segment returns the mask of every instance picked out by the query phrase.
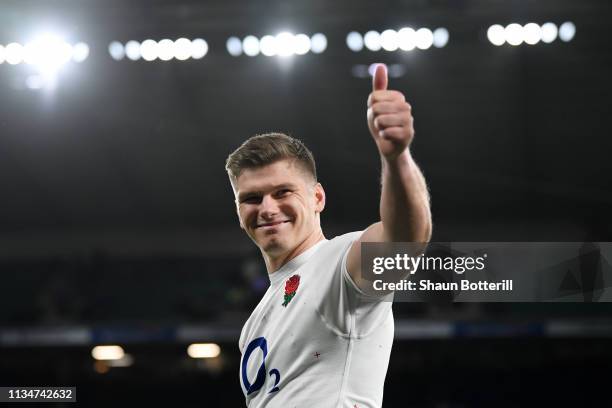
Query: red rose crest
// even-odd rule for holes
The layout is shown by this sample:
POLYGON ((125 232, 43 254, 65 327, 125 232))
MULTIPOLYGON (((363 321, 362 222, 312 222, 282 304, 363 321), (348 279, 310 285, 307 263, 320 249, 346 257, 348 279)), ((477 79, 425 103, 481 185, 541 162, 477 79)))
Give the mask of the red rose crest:
POLYGON ((285 292, 283 305, 285 308, 295 295, 296 292, 299 286, 300 279, 300 275, 293 275, 286 281, 285 288, 285 292))

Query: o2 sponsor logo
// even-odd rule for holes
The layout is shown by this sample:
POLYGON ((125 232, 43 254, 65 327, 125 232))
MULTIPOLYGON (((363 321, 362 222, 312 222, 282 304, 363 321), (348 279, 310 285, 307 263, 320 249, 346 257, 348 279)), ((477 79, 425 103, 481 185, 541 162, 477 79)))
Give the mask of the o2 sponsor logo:
POLYGON ((267 342, 265 337, 260 337, 251 341, 246 348, 246 349, 242 358, 241 369, 241 379, 248 396, 259 391, 264 385, 266 381, 266 375, 273 379, 274 383, 268 393, 273 393, 279 391, 278 385, 281 378, 280 372, 275 368, 269 370, 269 373, 266 368, 265 363, 268 352, 267 342), (249 359, 253 353, 253 352, 260 348, 263 354, 263 358, 254 381, 250 383, 247 373, 247 367, 249 359))

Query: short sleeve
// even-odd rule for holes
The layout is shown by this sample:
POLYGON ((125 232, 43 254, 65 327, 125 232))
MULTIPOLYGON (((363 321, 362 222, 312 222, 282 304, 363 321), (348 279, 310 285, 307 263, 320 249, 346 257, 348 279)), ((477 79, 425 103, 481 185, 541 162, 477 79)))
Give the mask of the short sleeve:
POLYGON ((329 262, 325 266, 325 273, 321 275, 321 279, 318 283, 319 289, 319 313, 324 322, 339 334, 359 337, 366 336, 391 317, 391 307, 393 299, 393 293, 380 297, 374 297, 365 293, 357 286, 348 273, 346 266, 346 261, 351 245, 360 237, 362 232, 358 231, 337 237, 330 241, 330 245, 322 251, 318 261, 325 264, 325 257, 329 262))

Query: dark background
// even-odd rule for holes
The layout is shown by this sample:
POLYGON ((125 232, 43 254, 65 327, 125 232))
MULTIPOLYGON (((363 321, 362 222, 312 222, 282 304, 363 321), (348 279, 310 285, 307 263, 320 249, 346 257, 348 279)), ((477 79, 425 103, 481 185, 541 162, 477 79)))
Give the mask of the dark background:
MULTIPOLYGON (((327 237, 363 228, 378 219, 379 158, 366 126, 365 108, 371 80, 351 75, 354 65, 378 62, 403 65, 406 74, 390 80, 390 88, 401 90, 413 107, 416 133, 412 151, 427 179, 431 194, 435 241, 612 241, 612 166, 609 137, 612 54, 609 50, 611 5, 604 1, 486 1, 482 0, 348 1, 134 1, 4 0, 0 5, 0 45, 22 40, 40 27, 54 27, 91 47, 87 61, 66 67, 54 92, 34 91, 24 86, 28 71, 23 65, 0 64, 0 385, 77 385, 80 406, 101 406, 162 401, 169 406, 243 406, 239 383, 237 334, 268 283, 259 253, 238 227, 232 192, 224 170, 225 157, 249 135, 281 130, 303 140, 314 152, 328 201, 322 220, 327 237), (228 56, 224 43, 229 36, 273 34, 283 29, 328 36, 327 51, 288 59, 228 56), (344 43, 347 32, 405 27, 447 27, 451 40, 445 48, 408 52, 351 52, 344 43), (159 62, 113 61, 106 50, 110 41, 204 37, 211 48, 202 60, 159 62), (485 37, 490 24, 562 22, 574 21, 577 34, 572 42, 494 47, 485 37), (96 373, 90 354, 91 346, 106 343, 121 344, 134 358, 134 366, 96 373), (195 362, 185 355, 186 345, 198 341, 217 341, 222 347, 221 358, 195 362)), ((395 305, 396 338, 385 389, 385 406, 461 407, 468 406, 606 405, 604 380, 611 367, 612 309, 606 304, 565 304, 395 305)))

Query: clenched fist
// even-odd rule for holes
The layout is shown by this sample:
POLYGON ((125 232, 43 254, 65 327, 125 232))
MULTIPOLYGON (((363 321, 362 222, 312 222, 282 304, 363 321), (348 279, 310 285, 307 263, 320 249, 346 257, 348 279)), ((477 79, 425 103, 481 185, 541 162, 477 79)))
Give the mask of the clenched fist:
POLYGON ((411 106, 406 101, 404 96, 401 92, 387 89, 387 70, 385 65, 380 64, 376 67, 373 79, 373 90, 368 99, 367 117, 369 129, 382 156, 387 159, 395 159, 407 149, 414 137, 413 118, 411 112, 411 106))

